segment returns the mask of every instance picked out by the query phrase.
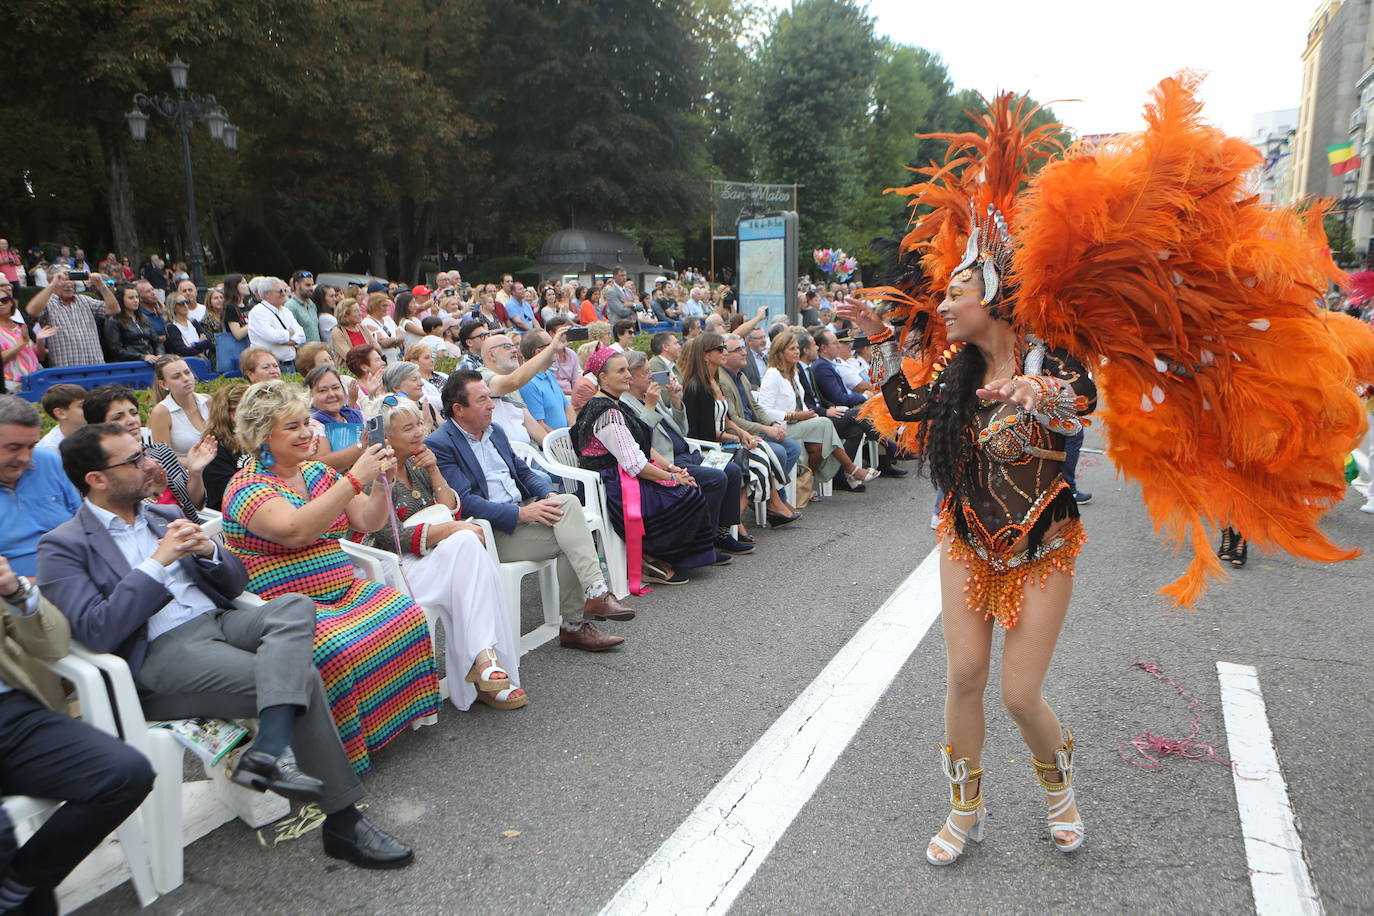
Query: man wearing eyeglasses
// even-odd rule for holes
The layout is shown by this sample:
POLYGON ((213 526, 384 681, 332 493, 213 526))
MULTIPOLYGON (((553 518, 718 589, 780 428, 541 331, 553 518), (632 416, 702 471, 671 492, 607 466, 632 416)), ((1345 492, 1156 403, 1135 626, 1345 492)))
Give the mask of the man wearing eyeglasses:
POLYGON ((41 536, 73 516, 80 504, 80 498, 63 472, 61 462, 55 451, 36 448, 40 435, 40 416, 34 404, 12 395, 0 395, 0 554, 8 558, 11 565, 19 575, 32 576, 36 573, 36 549, 41 536))
POLYGON ((312 297, 315 287, 314 273, 304 270, 298 270, 291 276, 291 295, 287 298, 286 306, 304 331, 307 342, 317 342, 321 340, 318 317, 318 309, 312 297))
POLYGON ((293 372, 296 348, 306 342, 306 334, 296 317, 286 305, 289 291, 285 283, 276 277, 266 277, 253 280, 254 292, 262 300, 248 312, 248 331, 250 346, 267 349, 277 360, 283 373, 293 372))
MULTIPOLYGON (((517 345, 505 334, 494 334, 484 341, 482 367, 479 371, 493 398, 497 401, 495 419, 509 438, 527 443, 541 442, 548 430, 541 428, 526 406, 519 392, 523 386, 552 367, 557 346, 549 346, 536 353, 522 364, 517 354, 517 345)), ((568 326, 563 326, 553 335, 552 342, 565 347, 568 326)))
POLYGON ((41 539, 37 586, 71 623, 73 635, 94 651, 119 653, 143 691, 143 711, 153 718, 258 717, 259 725, 252 745, 243 753, 229 778, 242 786, 316 804, 326 815, 322 829, 324 853, 365 868, 399 868, 413 860, 410 848, 366 821, 355 805, 365 793, 345 754, 318 670, 312 662, 316 606, 310 597, 289 593, 250 607, 235 605, 249 578, 241 560, 171 508, 144 502, 161 488, 156 462, 147 457, 138 439, 116 423, 86 425, 61 445, 63 469, 86 498, 76 515, 41 539))

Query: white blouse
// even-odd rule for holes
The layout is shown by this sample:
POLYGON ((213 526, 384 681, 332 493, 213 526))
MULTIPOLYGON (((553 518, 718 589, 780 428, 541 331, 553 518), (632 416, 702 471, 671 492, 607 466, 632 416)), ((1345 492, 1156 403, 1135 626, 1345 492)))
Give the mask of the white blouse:
POLYGON ((800 411, 805 408, 797 406, 805 404, 799 379, 799 372, 795 371, 790 383, 776 367, 769 367, 761 380, 761 384, 757 394, 757 401, 767 420, 771 423, 783 422, 786 414, 800 411))

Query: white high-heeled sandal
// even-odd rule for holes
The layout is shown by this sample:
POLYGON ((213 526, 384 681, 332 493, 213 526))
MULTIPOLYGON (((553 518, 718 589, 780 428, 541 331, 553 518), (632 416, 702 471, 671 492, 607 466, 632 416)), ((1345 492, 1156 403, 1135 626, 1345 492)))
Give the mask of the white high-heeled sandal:
POLYGON ((480 691, 500 691, 510 686, 510 682, 508 672, 497 664, 497 656, 493 649, 488 648, 483 650, 476 655, 473 666, 465 677, 465 681, 472 684, 480 691), (497 672, 505 676, 498 679, 492 679, 497 672))
POLYGON ((1055 763, 1045 764, 1032 756, 1032 762, 1037 780, 1047 793, 1047 817, 1052 842, 1063 853, 1070 853, 1078 849, 1085 841, 1085 826, 1081 819, 1073 821, 1058 820, 1074 807, 1076 800, 1072 784, 1073 752, 1074 742, 1070 731, 1066 727, 1063 731, 1064 744, 1055 753, 1055 763), (1063 842, 1055 835, 1057 831, 1077 834, 1071 841, 1063 842), (1058 772, 1061 781, 1053 783, 1046 780, 1045 774, 1058 772))
POLYGON ((959 859, 969 842, 981 842, 984 837, 987 814, 984 806, 981 780, 985 769, 970 770, 968 758, 952 759, 952 746, 939 745, 943 771, 950 783, 952 812, 947 818, 943 829, 949 833, 959 845, 957 847, 938 833, 930 839, 927 849, 927 860, 931 865, 939 867, 951 865, 959 859), (955 812, 963 814, 976 813, 974 822, 966 830, 960 827, 952 820, 955 812), (979 780, 978 795, 971 801, 964 800, 967 784, 974 779, 979 780), (949 858, 943 860, 932 854, 931 845, 945 851, 949 858))

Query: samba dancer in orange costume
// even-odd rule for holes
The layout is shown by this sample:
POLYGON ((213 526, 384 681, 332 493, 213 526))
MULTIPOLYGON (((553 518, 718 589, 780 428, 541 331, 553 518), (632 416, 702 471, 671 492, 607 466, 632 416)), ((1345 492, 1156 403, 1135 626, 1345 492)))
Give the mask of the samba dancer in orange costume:
POLYGON ((953 810, 926 850, 931 865, 951 865, 984 831, 984 699, 995 623, 1005 627, 1001 695, 1032 754, 1033 773, 1047 793, 1050 839, 1064 853, 1077 849, 1086 837, 1073 790, 1073 739, 1043 697, 1043 686, 1069 605, 1074 561, 1086 538, 1061 470, 1064 436, 1082 428, 1101 388, 1108 457, 1122 474, 1138 482, 1153 522, 1176 546, 1191 542, 1193 558, 1185 574, 1162 591, 1188 606, 1223 572, 1207 536, 1221 519, 1243 530, 1255 545, 1329 563, 1358 555, 1331 543, 1316 527, 1319 517, 1344 497, 1343 459, 1363 432, 1364 416, 1353 385, 1374 375, 1374 334, 1335 320, 1316 305, 1327 284, 1345 279, 1330 261, 1318 204, 1305 213, 1263 207, 1247 188, 1245 174, 1260 162, 1260 153, 1201 121, 1194 75, 1162 80, 1145 112, 1147 129, 1095 148, 1060 148, 1058 125, 1033 126, 1026 103, 1004 93, 977 120, 982 132, 939 136, 951 143, 946 163, 917 170, 929 179, 898 192, 913 196, 913 226, 900 247, 906 276, 894 286, 867 290, 838 310, 881 348, 882 394, 863 408, 879 432, 920 456, 937 487, 946 492, 940 521, 942 620, 948 656, 945 739, 939 747, 953 810), (867 301, 888 302, 885 320, 867 301))

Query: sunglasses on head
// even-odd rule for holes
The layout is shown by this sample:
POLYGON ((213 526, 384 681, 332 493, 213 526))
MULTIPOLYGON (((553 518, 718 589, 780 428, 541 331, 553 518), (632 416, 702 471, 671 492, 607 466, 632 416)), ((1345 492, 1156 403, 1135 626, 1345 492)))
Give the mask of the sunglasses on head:
POLYGON ((308 271, 297 271, 293 276, 293 280, 305 279, 314 277, 313 273, 308 271))
POLYGON ((381 404, 384 406, 392 408, 398 407, 400 402, 397 396, 393 394, 389 394, 382 399, 381 404))

